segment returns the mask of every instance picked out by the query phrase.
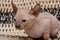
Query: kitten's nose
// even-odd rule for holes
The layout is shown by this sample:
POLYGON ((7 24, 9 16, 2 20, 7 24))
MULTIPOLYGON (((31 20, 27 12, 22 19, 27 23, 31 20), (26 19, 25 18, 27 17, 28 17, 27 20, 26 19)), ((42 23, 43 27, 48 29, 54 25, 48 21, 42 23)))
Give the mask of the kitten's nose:
POLYGON ((18 30, 20 26, 16 25, 15 26, 18 30))
POLYGON ((13 20, 16 28, 19 28, 18 24, 16 23, 16 19, 13 20))
POLYGON ((16 19, 13 20, 14 22, 16 30, 17 28, 18 30, 20 26, 19 25, 16 21, 16 19))

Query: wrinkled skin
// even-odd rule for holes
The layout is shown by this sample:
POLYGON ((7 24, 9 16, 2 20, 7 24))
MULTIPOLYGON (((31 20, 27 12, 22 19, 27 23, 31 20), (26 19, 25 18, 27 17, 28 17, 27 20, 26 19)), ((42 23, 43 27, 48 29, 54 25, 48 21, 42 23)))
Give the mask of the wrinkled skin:
MULTIPOLYGON (((59 21, 55 18, 57 17, 55 17, 49 13, 47 12, 39 13, 40 5, 38 3, 34 8, 30 10, 26 10, 18 9, 17 11, 13 12, 15 16, 14 19, 15 21, 14 22, 16 26, 16 28, 20 30, 20 29, 24 29, 29 36, 33 38, 38 38, 43 37, 44 39, 45 40, 51 40, 50 36, 53 37, 57 36, 59 24, 59 21)), ((17 9, 14 9, 15 5, 12 5, 14 11, 15 10, 17 9)), ((12 4, 13 4, 13 3, 12 2, 12 4)))

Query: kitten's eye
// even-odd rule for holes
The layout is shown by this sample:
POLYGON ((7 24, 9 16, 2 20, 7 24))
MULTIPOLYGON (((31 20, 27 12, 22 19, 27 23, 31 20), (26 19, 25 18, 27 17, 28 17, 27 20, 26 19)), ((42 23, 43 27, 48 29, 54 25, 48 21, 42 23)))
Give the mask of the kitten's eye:
POLYGON ((16 19, 13 20, 16 21, 16 19))
POLYGON ((26 20, 22 20, 22 22, 26 22, 26 20))

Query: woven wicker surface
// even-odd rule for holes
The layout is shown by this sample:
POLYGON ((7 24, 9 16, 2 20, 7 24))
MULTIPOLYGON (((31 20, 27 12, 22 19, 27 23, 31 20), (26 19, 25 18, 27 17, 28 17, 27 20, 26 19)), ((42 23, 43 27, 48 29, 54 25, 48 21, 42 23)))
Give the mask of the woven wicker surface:
MULTIPOLYGON (((43 8, 47 8, 47 7, 51 8, 52 6, 52 8, 57 7, 55 8, 60 7, 60 0, 13 0, 13 3, 20 9, 28 9, 28 10, 32 8, 37 4, 35 3, 40 3, 42 9, 43 8), (58 5, 59 5, 59 6, 58 7, 58 5)), ((15 29, 15 27, 14 23, 12 27, 11 25, 13 24, 10 24, 10 28, 9 26, 8 28, 8 24, 4 24, 7 25, 6 28, 4 25, 3 29, 1 26, 0 28, 1 32, 0 30, 0 35, 5 35, 18 36, 25 36, 26 38, 27 34, 23 32, 25 31, 23 30, 20 31, 15 29), (12 31, 9 31, 10 29, 12 31), (8 31, 6 31, 7 29, 8 31)), ((12 0, 0 0, 0 11, 5 12, 12 12, 13 11, 11 3, 12 0)), ((1 23, 0 26, 2 25, 1 23)))
MULTIPOLYGON (((49 8, 53 7, 51 8, 57 7, 55 8, 60 7, 60 0, 13 0, 13 3, 20 9, 28 9, 28 10, 32 8, 37 4, 35 3, 40 3, 41 7, 42 8, 44 8, 42 9, 49 7, 49 8)), ((8 35, 11 36, 22 36, 26 37, 27 35, 28 34, 24 33, 24 30, 22 30, 20 31, 15 29, 15 25, 13 23, 13 27, 11 23, 9 28, 8 25, 8 23, 7 25, 6 23, 2 29, 2 24, 0 24, 0 35, 6 35, 6 36, 0 36, 0 40, 20 40, 20 39, 21 38, 16 37, 10 38, 12 37, 5 37, 8 35), (5 27, 5 25, 6 25, 8 26, 5 27), (10 29, 12 31, 9 31, 10 29), (6 31, 7 29, 8 31, 6 31)), ((12 0, 0 0, 0 11, 5 12, 12 12, 13 11, 11 3, 12 0)), ((59 33, 58 36, 59 39, 60 37, 60 31, 57 33, 59 33)), ((23 39, 22 37, 21 40, 24 40, 23 39)), ((56 40, 58 40, 57 38, 56 40)), ((59 26, 59 28, 60 28, 60 27, 59 26)))

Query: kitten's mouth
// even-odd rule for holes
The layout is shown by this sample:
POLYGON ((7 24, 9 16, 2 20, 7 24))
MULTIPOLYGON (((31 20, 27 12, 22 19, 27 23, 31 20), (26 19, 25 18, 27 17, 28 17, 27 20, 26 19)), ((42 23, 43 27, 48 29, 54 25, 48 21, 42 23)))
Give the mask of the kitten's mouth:
POLYGON ((22 28, 21 27, 16 25, 15 28, 18 30, 22 30, 22 28))
POLYGON ((15 25, 16 29, 19 29, 20 27, 21 26, 15 25))

